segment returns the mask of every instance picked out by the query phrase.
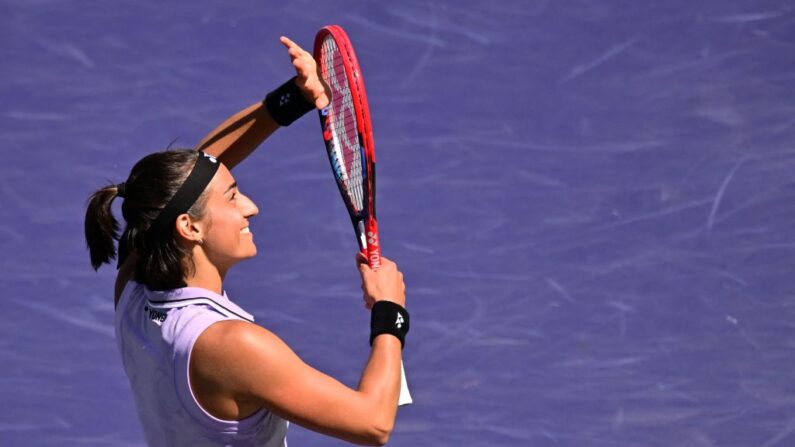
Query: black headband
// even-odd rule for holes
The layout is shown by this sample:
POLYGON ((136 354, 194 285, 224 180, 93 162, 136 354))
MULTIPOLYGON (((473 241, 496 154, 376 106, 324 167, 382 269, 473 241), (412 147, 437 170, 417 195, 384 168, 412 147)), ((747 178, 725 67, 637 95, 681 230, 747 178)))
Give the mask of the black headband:
POLYGON ((186 179, 153 222, 147 231, 150 236, 162 233, 173 224, 176 218, 181 214, 186 213, 201 195, 204 190, 210 182, 218 169, 220 164, 216 158, 204 152, 199 151, 199 155, 193 168, 186 179))

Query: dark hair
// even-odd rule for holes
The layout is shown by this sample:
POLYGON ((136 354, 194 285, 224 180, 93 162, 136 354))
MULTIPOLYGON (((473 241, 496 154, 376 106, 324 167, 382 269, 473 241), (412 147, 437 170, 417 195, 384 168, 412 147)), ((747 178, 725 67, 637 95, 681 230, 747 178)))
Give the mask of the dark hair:
MULTIPOLYGON (((179 244, 174 230, 157 235, 146 231, 188 176, 200 153, 193 150, 170 150, 147 155, 136 163, 125 183, 124 200, 121 207, 126 226, 124 233, 119 236, 119 225, 112 212, 112 202, 119 194, 117 185, 108 185, 98 190, 89 198, 85 221, 85 234, 92 265, 95 270, 116 258, 117 253, 114 241, 119 240, 119 253, 121 258, 134 250, 139 254, 134 273, 134 279, 151 290, 166 290, 185 286, 184 278, 194 267, 189 250, 179 244)), ((207 195, 206 189, 199 198, 187 212, 193 219, 200 219, 204 214, 207 195)))

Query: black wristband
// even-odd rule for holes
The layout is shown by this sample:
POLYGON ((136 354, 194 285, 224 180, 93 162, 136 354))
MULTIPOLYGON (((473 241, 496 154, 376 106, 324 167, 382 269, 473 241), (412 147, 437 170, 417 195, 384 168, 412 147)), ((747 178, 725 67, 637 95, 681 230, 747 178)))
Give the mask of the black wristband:
POLYGON ((401 343, 402 348, 405 344, 405 335, 409 332, 410 322, 409 315, 405 308, 393 302, 387 301, 378 301, 373 306, 371 314, 371 326, 370 345, 372 346, 374 340, 378 335, 385 334, 390 334, 398 338, 401 343))
POLYGON ((297 76, 292 78, 268 94, 263 102, 272 118, 281 126, 287 126, 302 116, 315 108, 313 104, 307 101, 299 89, 295 82, 297 76))

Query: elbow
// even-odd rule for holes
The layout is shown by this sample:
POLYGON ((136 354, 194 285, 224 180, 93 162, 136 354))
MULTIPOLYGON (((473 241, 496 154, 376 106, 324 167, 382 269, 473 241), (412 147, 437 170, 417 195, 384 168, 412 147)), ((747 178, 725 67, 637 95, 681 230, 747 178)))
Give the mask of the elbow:
POLYGON ((389 433, 382 433, 370 437, 367 442, 362 445, 373 446, 382 446, 386 445, 389 439, 389 433))
POLYGON ((376 442, 372 445, 378 446, 382 446, 386 445, 389 440, 391 433, 391 428, 387 430, 380 430, 374 440, 376 442))
POLYGON ((388 442, 393 428, 393 424, 387 424, 385 425, 378 425, 371 427, 367 435, 367 439, 364 445, 377 446, 384 446, 388 442))
POLYGON ((364 403, 354 417, 356 434, 354 443, 362 445, 375 446, 383 446, 387 444, 390 439, 392 433, 396 422, 397 402, 389 400, 377 400, 373 399, 364 403))

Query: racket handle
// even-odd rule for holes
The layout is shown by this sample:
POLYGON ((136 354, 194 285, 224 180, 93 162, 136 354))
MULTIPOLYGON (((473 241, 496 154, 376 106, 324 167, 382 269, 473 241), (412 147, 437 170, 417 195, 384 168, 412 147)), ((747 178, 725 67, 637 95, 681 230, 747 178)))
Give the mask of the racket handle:
POLYGON ((377 270, 381 265, 381 259, 380 242, 378 232, 378 227, 376 219, 370 216, 366 221, 365 226, 365 230, 366 252, 364 253, 368 261, 369 266, 374 270, 377 270))
POLYGON ((408 405, 414 403, 408 387, 404 368, 402 360, 401 362, 401 378, 400 391, 398 403, 398 406, 408 405))

